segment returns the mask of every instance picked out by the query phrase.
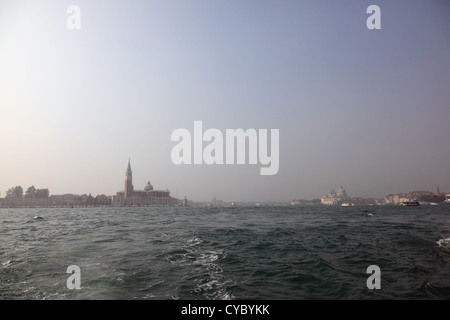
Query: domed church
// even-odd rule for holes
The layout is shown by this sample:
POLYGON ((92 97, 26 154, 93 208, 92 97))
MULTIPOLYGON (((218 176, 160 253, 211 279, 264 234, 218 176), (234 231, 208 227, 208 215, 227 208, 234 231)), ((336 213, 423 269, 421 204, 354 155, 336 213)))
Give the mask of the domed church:
POLYGON ((344 188, 343 187, 342 185, 338 190, 337 194, 337 198, 341 199, 339 200, 341 201, 345 201, 349 200, 349 198, 344 188))
POLYGON ((321 197, 321 203, 327 205, 340 205, 346 201, 350 201, 350 198, 342 185, 339 189, 337 193, 333 190, 328 195, 321 197))
POLYGON ((144 188, 144 191, 149 192, 147 191, 151 191, 153 190, 153 186, 149 183, 151 182, 149 180, 147 184, 144 188))
POLYGON ((132 172, 130 163, 130 159, 128 165, 126 172, 125 179, 125 187, 124 191, 119 191, 114 198, 114 204, 122 206, 174 206, 179 204, 177 199, 171 196, 169 190, 154 190, 153 186, 151 185, 150 181, 145 185, 144 190, 134 190, 134 187, 132 183, 132 172))

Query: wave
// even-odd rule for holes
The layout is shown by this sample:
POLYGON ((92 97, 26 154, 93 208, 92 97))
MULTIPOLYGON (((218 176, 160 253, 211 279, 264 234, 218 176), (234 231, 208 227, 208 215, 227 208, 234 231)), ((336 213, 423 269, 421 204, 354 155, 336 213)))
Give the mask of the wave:
POLYGON ((438 300, 448 300, 450 296, 450 286, 442 286, 430 283, 428 280, 425 280, 423 284, 421 285, 420 289, 424 291, 427 295, 433 299, 438 300))
POLYGON ((449 248, 450 250, 450 238, 442 238, 437 241, 438 246, 440 247, 449 248))
POLYGON ((138 208, 74 209, 70 211, 57 209, 31 210, 25 214, 21 210, 0 211, 0 239, 4 245, 0 250, 0 282, 3 286, 0 298, 57 299, 88 299, 109 298, 132 299, 361 299, 370 298, 397 299, 444 299, 450 296, 449 283, 447 279, 450 257, 450 240, 442 223, 448 219, 447 206, 438 212, 432 208, 404 208, 388 207, 343 209, 319 206, 303 207, 232 208, 138 208), (65 285, 67 265, 76 264, 81 267, 83 291, 68 291, 65 285), (381 268, 382 289, 368 292, 366 285, 366 268, 373 263, 381 268), (36 215, 44 219, 33 219, 36 215))

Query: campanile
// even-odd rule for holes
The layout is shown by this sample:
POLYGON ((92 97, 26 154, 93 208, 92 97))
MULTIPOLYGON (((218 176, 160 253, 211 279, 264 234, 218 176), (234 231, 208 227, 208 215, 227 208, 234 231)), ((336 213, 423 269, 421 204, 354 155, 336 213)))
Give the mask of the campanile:
POLYGON ((134 190, 132 182, 132 172, 130 163, 130 159, 129 158, 128 165, 126 172, 125 180, 124 197, 125 200, 133 195, 134 190))

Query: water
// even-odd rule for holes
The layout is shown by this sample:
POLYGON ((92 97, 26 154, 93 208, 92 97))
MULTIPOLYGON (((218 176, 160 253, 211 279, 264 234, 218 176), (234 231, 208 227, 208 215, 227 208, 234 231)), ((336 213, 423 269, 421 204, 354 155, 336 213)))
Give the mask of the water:
POLYGON ((263 207, 204 208, 184 207, 144 208, 0 209, 0 299, 193 299, 198 300, 229 299, 450 299, 450 206, 392 207, 388 206, 364 207, 327 207, 323 206, 263 207), (70 275, 65 272, 71 264, 81 268, 81 290, 68 290, 66 283, 70 275), (369 276, 366 272, 369 265, 378 265, 381 271, 381 289, 368 290, 366 283, 369 276))

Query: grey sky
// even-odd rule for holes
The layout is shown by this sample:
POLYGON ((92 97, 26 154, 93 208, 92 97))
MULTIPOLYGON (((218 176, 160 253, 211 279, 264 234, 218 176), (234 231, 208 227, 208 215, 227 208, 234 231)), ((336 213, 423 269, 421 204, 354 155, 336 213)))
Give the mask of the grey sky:
POLYGON ((450 3, 446 1, 330 1, 199 1, 25 1, 7 0, 0 3, 0 189, 2 198, 8 188, 17 185, 49 188, 52 194, 73 193, 113 194, 122 189, 127 161, 131 158, 135 188, 142 189, 149 179, 155 188, 171 190, 174 196, 208 201, 212 196, 229 201, 287 201, 297 198, 317 198, 342 184, 351 196, 380 197, 390 193, 418 190, 450 190, 450 19, 450 3), (260 165, 173 165, 170 156, 173 145, 170 136, 175 129, 186 128, 192 132, 194 120, 202 120, 204 129, 216 128, 224 132, 228 128, 280 129, 280 169, 276 176, 259 176, 260 165), (381 30, 368 30, 366 8, 374 3, 381 8, 381 30), (81 8, 81 30, 66 29, 67 8, 71 4, 81 8))

